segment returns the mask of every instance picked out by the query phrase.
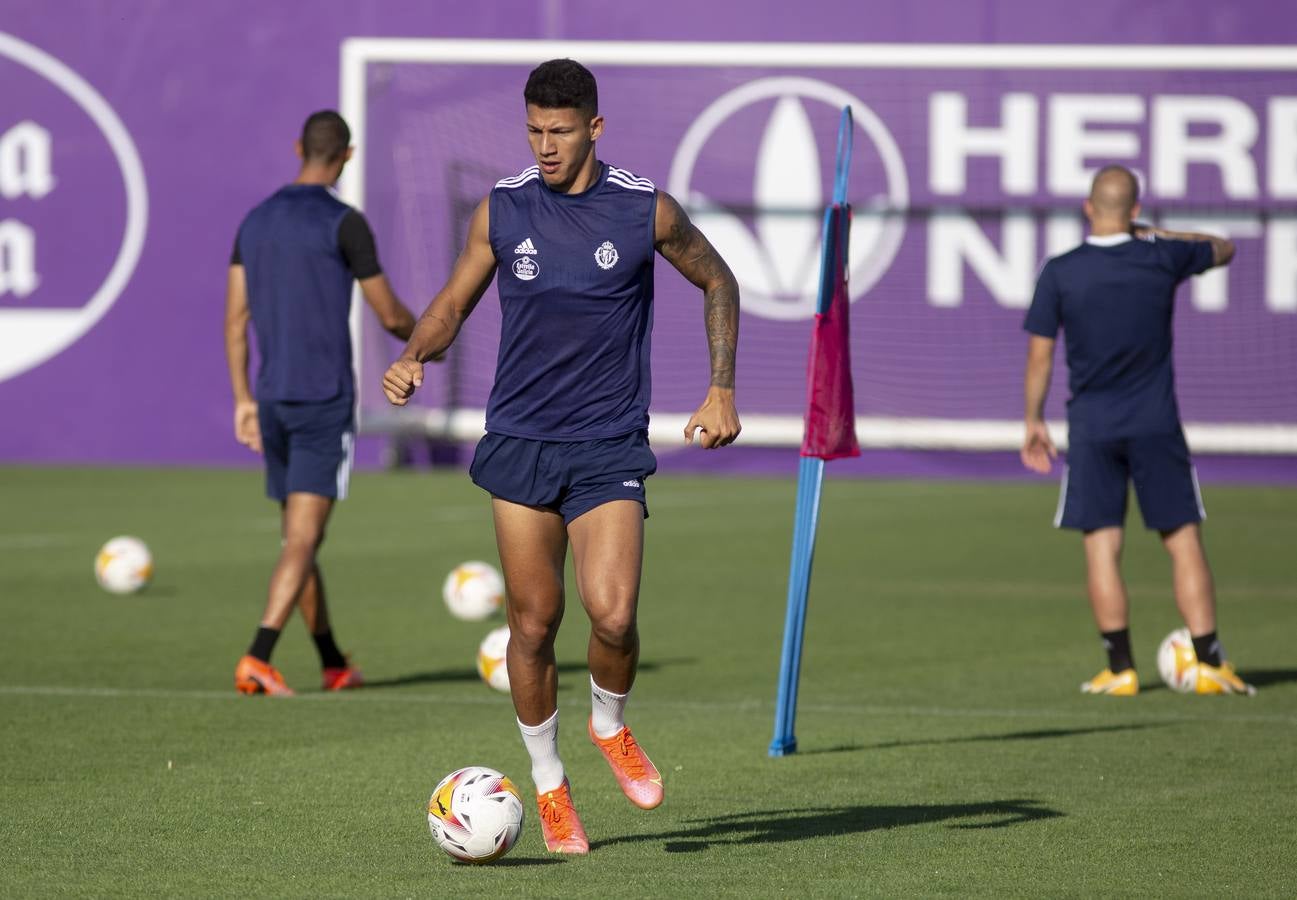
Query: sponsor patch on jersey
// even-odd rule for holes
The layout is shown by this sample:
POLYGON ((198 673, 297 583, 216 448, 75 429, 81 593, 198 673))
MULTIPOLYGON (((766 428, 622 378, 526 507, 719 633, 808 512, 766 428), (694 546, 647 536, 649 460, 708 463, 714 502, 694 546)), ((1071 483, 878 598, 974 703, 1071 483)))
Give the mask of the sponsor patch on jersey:
POLYGON ((623 486, 633 488, 641 488, 641 482, 637 479, 631 479, 623 482, 623 486))
POLYGON ((599 267, 604 270, 608 270, 614 267, 619 258, 618 252, 611 241, 604 241, 596 250, 594 254, 595 260, 599 267))
POLYGON ((530 237, 529 237, 515 247, 515 254, 536 255, 538 251, 534 245, 530 237))
POLYGON ((539 273, 539 267, 537 261, 529 256, 519 256, 515 261, 512 268, 516 277, 524 281, 529 281, 537 277, 539 273))

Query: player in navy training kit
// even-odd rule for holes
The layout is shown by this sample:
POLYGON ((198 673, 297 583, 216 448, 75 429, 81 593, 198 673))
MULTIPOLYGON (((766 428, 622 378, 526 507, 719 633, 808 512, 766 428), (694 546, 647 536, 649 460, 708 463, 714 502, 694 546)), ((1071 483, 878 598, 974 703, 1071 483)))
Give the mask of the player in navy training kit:
POLYGON ((1109 658, 1109 667, 1082 685, 1083 692, 1119 696, 1136 695, 1139 686, 1130 649, 1128 599, 1120 568, 1128 485, 1132 480, 1146 528, 1158 531, 1172 560, 1174 593, 1179 610, 1190 632, 1197 658, 1197 693, 1255 693, 1236 675, 1217 641, 1214 587, 1198 526, 1205 515, 1181 425, 1174 389, 1172 362, 1172 319, 1175 289, 1184 279, 1229 262, 1235 252, 1231 241, 1203 234, 1170 232, 1133 223, 1139 212, 1138 183, 1129 169, 1110 165, 1098 171, 1084 209, 1092 231, 1083 245, 1044 264, 1024 326, 1030 336, 1025 381, 1025 438, 1021 454, 1024 466, 1046 474, 1057 454, 1042 416, 1059 328, 1064 332, 1071 396, 1068 402, 1069 447, 1055 525, 1083 531, 1091 606, 1109 658))
POLYGON ((326 691, 358 686, 364 679, 339 651, 333 639, 316 554, 335 500, 345 497, 354 437, 354 390, 349 319, 353 279, 389 333, 407 340, 414 326, 413 314, 397 299, 379 265, 373 237, 363 215, 338 199, 330 189, 351 156, 349 128, 337 113, 323 110, 308 118, 296 149, 302 161, 298 177, 251 211, 240 226, 227 276, 226 347, 235 401, 234 426, 237 440, 265 457, 267 494, 282 507, 282 550, 270 582, 267 605, 252 646, 236 667, 235 686, 242 693, 292 694, 278 671, 269 664, 272 649, 294 606, 298 606, 319 650, 326 691), (250 318, 262 358, 254 395, 249 385, 247 328, 250 318))
POLYGON ((498 183, 473 214, 467 242, 446 285, 423 313, 405 350, 383 378, 389 401, 402 406, 422 382, 422 364, 446 349, 497 272, 502 313, 501 343, 486 425, 471 468, 472 479, 491 494, 497 540, 507 586, 510 635, 507 664, 518 723, 531 759, 545 844, 553 852, 586 853, 589 847, 557 751, 557 680, 553 645, 564 607, 564 562, 571 542, 578 590, 592 626, 588 646, 593 709, 587 730, 628 798, 643 809, 658 806, 663 795, 660 775, 624 724, 623 709, 635 676, 639 647, 636 620, 645 516, 644 481, 657 465, 646 438, 650 387, 649 356, 655 250, 704 292, 704 319, 710 351, 711 383, 705 400, 686 425, 685 440, 710 448, 729 445, 741 430, 734 404, 734 373, 738 320, 738 289, 731 271, 674 200, 644 179, 597 160, 594 144, 603 131, 594 76, 573 60, 551 60, 532 71, 524 91, 529 141, 537 165, 498 183))

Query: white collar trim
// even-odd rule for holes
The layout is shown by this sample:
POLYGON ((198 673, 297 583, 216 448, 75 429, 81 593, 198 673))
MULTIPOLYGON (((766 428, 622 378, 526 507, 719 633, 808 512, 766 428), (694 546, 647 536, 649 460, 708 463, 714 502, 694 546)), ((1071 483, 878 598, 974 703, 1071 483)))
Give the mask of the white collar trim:
POLYGON ((1086 243, 1094 246, 1107 247, 1117 246, 1133 239, 1129 233, 1118 233, 1101 236, 1091 235, 1086 238, 1086 243))

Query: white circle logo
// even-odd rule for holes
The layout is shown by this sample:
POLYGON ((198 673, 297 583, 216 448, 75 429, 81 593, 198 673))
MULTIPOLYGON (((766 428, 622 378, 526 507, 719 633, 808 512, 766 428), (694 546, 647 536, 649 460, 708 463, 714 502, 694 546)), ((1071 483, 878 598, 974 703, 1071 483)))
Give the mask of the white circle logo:
MULTIPOLYGON (((110 308, 130 281, 143 247, 147 224, 147 190, 142 163, 129 133, 111 106, 86 80, 62 62, 35 46, 0 32, 0 58, 6 58, 50 82, 78 106, 102 134, 121 173, 125 190, 125 226, 107 274, 88 295, 60 296, 47 308, 0 308, 0 381, 35 367, 65 349, 92 328, 110 308)), ((19 222, 9 225, 0 245, 0 252, 12 261, 20 257, 29 268, 24 277, 7 279, 6 290, 34 292, 41 283, 34 260, 35 236, 19 222), (19 254, 13 247, 25 248, 19 254)), ((31 197, 40 198, 44 192, 56 190, 57 180, 47 172, 40 179, 27 172, 23 183, 31 197)), ((21 136, 30 148, 48 144, 50 134, 37 122, 25 122, 20 126, 27 129, 21 136)), ((40 294, 33 294, 34 302, 39 302, 40 294)))
POLYGON ((595 250, 594 257, 596 262, 601 269, 606 270, 612 269, 619 259, 619 254, 615 247, 611 241, 605 241, 595 250))
POLYGON ((850 298, 855 301, 877 282, 890 265, 903 239, 909 196, 904 162, 897 144, 879 117, 858 98, 834 85, 805 77, 773 77, 755 80, 725 94, 709 105, 687 129, 671 165, 668 191, 687 207, 691 217, 729 264, 740 284, 743 310, 771 320, 796 320, 814 317, 818 290, 821 229, 824 208, 833 198, 825 193, 820 140, 831 150, 837 131, 817 136, 806 101, 838 110, 850 106, 858 136, 863 132, 873 156, 855 160, 853 186, 864 183, 867 196, 853 205, 849 267, 850 298), (708 145, 726 142, 725 166, 716 170, 717 175, 734 168, 734 137, 716 135, 728 123, 742 119, 750 129, 753 106, 765 103, 772 107, 755 146, 755 178, 732 192, 728 203, 718 202, 695 183, 695 172, 702 166, 708 145))
POLYGON ((515 259, 512 268, 516 277, 524 281, 529 281, 537 277, 539 270, 538 263, 528 256, 521 256, 515 259))

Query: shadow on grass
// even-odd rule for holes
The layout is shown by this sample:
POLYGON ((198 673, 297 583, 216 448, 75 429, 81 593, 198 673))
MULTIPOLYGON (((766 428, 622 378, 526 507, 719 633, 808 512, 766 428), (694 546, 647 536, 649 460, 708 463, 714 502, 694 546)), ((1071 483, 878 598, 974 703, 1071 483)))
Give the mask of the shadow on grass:
POLYGON ((452 862, 456 869, 483 870, 505 867, 545 866, 561 864, 566 860, 562 858, 548 857, 510 857, 495 860, 488 865, 478 865, 456 860, 452 862))
POLYGON ((874 744, 848 745, 803 750, 799 748, 798 753, 804 755, 851 752, 908 747, 969 743, 992 743, 1012 741, 1044 740, 1049 739, 1167 727, 1170 723, 1134 723, 1124 724, 1067 728, 1040 729, 1002 734, 882 742, 874 744))
POLYGON ((1297 669, 1244 669, 1238 673, 1245 681, 1259 688, 1265 686, 1290 682, 1297 682, 1297 669))
MULTIPOLYGON (((459 668, 419 672, 387 678, 366 681, 365 689, 398 687, 421 684, 431 684, 465 682, 479 682, 481 678, 475 668, 459 668)), ((638 666, 638 673, 651 672, 667 666, 693 662, 692 658, 654 661, 641 661, 638 666)), ((559 674, 586 673, 588 664, 581 662, 559 662, 556 667, 559 674)), ((564 689, 566 685, 560 684, 560 690, 564 689)))
POLYGON ((687 821, 687 827, 659 834, 629 835, 592 843, 592 849, 622 843, 664 841, 664 851, 671 853, 701 852, 717 845, 741 845, 786 842, 859 833, 898 827, 950 822, 948 827, 968 830, 1001 828, 1066 815, 1029 798, 976 803, 887 806, 860 806, 795 809, 778 811, 755 811, 718 817, 687 821))

